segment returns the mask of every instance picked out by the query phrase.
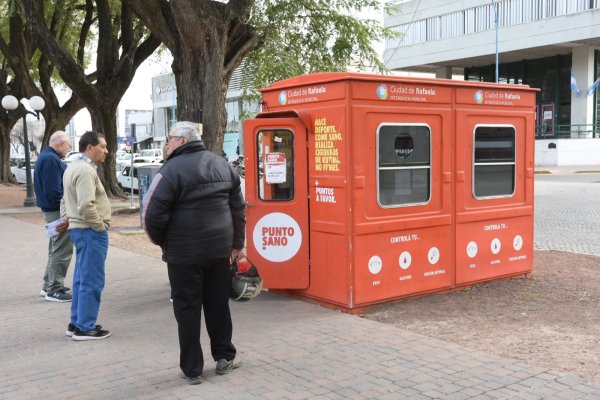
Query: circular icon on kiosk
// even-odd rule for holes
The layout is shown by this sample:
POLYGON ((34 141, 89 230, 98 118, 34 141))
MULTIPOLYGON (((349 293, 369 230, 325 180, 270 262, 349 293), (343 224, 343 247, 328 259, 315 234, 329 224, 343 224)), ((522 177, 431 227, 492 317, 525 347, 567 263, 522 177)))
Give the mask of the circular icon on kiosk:
POLYGON ((428 262, 432 265, 436 265, 439 260, 440 256, 440 252, 438 248, 436 247, 431 247, 428 252, 428 262))
POLYGON ((286 105, 287 101, 287 95, 285 91, 286 90, 284 90, 279 93, 278 100, 281 105, 286 105))
POLYGON ((513 246, 516 251, 520 251, 523 245, 523 239, 520 235, 516 235, 513 240, 513 246))
POLYGON ((477 255, 478 251, 478 247, 476 242, 472 241, 467 244, 467 246, 466 251, 469 258, 473 258, 477 255))
POLYGON ((411 254, 407 251, 403 251, 399 257, 399 265, 401 268, 405 270, 409 268, 411 264, 412 260, 411 254))
POLYGON ((386 100, 388 96, 388 89, 387 85, 383 84, 382 84, 377 88, 376 92, 378 97, 382 100, 386 100))
POLYGON ((494 238, 491 243, 491 250, 493 254, 497 254, 500 252, 501 248, 501 243, 499 239, 498 238, 494 238))
POLYGON ((482 104, 484 99, 484 96, 482 91, 479 90, 475 92, 474 95, 475 102, 478 104, 482 104))
POLYGON ((378 256, 372 256, 369 260, 368 264, 368 268, 371 273, 375 275, 379 273, 381 271, 382 267, 382 261, 380 257, 378 256))
POLYGON ((274 262, 281 262, 286 261, 294 257, 300 248, 302 241, 302 232, 297 222, 289 215, 277 212, 265 215, 256 224, 253 231, 253 244, 258 253, 267 260, 274 262))

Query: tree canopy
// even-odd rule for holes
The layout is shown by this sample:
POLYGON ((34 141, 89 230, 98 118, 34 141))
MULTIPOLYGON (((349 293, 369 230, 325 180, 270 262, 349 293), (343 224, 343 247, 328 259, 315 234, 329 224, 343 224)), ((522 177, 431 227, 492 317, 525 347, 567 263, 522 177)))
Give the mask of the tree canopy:
MULTIPOLYGON (((0 0, 0 12, 7 17, 0 21, 0 57, 2 68, 0 75, 0 98, 9 93, 20 99, 36 95, 45 98, 46 105, 42 112, 45 123, 45 131, 41 143, 46 144, 51 133, 59 129, 63 129, 76 112, 83 107, 83 101, 74 93, 64 104, 60 105, 55 90, 60 83, 52 61, 39 51, 39 47, 27 25, 16 0, 0 0)), ((76 0, 48 1, 50 33, 64 46, 74 51, 78 44, 74 39, 73 32, 79 20, 74 12, 76 0)), ((9 116, 5 115, 0 119, 0 180, 7 181, 11 178, 9 163, 10 145, 10 132, 18 116, 14 114, 9 116)))
POLYGON ((256 27, 257 33, 261 38, 261 46, 247 56, 244 65, 245 86, 249 95, 256 94, 255 90, 277 81, 291 77, 314 72, 337 72, 352 69, 360 71, 370 70, 384 73, 385 68, 373 47, 373 42, 395 35, 388 30, 381 27, 379 21, 365 18, 358 18, 357 14, 370 10, 382 11, 379 0, 303 0, 297 1, 255 0, 249 23, 256 27))
MULTIPOLYGON (((73 0, 77 5, 76 9, 81 13, 81 22, 78 26, 77 35, 77 51, 73 52, 53 35, 53 24, 48 22, 49 1, 37 0, 21 0, 20 3, 36 38, 43 55, 53 62, 63 81, 84 103, 91 115, 93 129, 105 135, 109 152, 103 167, 99 172, 108 193, 115 194, 122 194, 117 184, 114 158, 117 146, 117 134, 116 117, 118 104, 129 86, 139 65, 159 47, 160 41, 145 29, 126 4, 117 0, 73 0), (87 74, 85 69, 86 47, 92 33, 96 36, 94 41, 95 70, 87 74)), ((66 0, 54 0, 60 3, 66 0)))
POLYGON ((129 5, 145 24, 169 49, 174 59, 172 67, 177 87, 177 119, 204 123, 203 139, 211 150, 220 153, 226 124, 225 98, 228 84, 234 70, 246 59, 245 75, 251 79, 246 82, 253 88, 284 78, 315 71, 340 71, 352 66, 359 69, 369 66, 384 70, 372 45, 372 41, 382 38, 387 33, 377 21, 357 18, 357 14, 369 9, 381 10, 380 0, 231 0, 227 1, 199 0, 122 0, 129 5))

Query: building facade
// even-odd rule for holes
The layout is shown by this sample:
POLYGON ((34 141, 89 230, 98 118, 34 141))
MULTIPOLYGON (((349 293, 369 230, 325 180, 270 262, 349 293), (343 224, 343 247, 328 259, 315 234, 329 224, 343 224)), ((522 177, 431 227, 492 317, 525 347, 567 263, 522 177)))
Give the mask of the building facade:
POLYGON ((389 69, 435 73, 439 78, 450 78, 454 74, 464 75, 464 79, 492 82, 497 78, 500 83, 526 84, 540 89, 537 98, 537 120, 536 137, 542 139, 581 138, 600 138, 600 99, 598 87, 600 81, 600 0, 414 0, 395 2, 397 13, 385 17, 384 24, 401 34, 399 38, 387 40, 383 60, 389 69), (496 60, 499 60, 496 74, 496 60))

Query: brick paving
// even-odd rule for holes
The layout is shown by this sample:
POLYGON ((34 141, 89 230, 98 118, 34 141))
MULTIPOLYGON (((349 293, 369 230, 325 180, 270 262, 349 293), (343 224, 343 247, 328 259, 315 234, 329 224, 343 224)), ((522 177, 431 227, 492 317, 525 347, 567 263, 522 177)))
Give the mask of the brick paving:
MULTIPOLYGON (((233 303, 234 341, 244 362, 241 368, 226 376, 217 376, 209 354, 202 385, 190 386, 179 376, 176 325, 173 316, 165 265, 158 260, 111 247, 108 256, 106 285, 98 322, 114 332, 109 339, 90 342, 75 342, 64 336, 69 314, 69 304, 50 303, 38 296, 45 257, 45 238, 39 226, 0 215, 0 240, 2 251, 0 273, 7 278, 0 294, 0 399, 222 399, 548 399, 600 399, 600 387, 571 374, 499 357, 375 322, 266 292, 250 303, 233 303)), ((208 350, 207 335, 203 331, 203 348, 208 350)), ((67 282, 73 280, 71 267, 67 282)))

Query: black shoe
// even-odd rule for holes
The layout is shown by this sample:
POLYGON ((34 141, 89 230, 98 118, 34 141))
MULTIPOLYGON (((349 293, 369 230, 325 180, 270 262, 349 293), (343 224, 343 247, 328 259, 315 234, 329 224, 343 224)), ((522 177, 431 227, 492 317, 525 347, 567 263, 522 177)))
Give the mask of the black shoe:
POLYGON ((220 375, 224 375, 229 373, 234 369, 236 369, 240 367, 241 363, 238 359, 234 359, 229 361, 225 359, 220 359, 217 361, 216 370, 216 374, 220 375))
POLYGON ((182 378, 184 378, 188 384, 193 385, 201 384, 203 382, 202 377, 202 376, 189 377, 182 373, 182 378))
POLYGON ((96 328, 87 332, 84 332, 75 327, 75 329, 72 338, 77 341, 95 340, 104 339, 111 335, 111 331, 96 328))
POLYGON ((44 297, 47 301, 58 302, 62 302, 62 303, 66 302, 70 302, 72 301, 72 297, 70 294, 66 293, 61 290, 58 291, 52 294, 48 294, 44 297))
MULTIPOLYGON (((67 329, 65 333, 65 335, 69 337, 73 337, 74 332, 76 328, 75 327, 72 323, 69 323, 67 329)), ((95 325, 95 327, 97 330, 101 330, 103 326, 99 325, 95 325)))
MULTIPOLYGON (((65 293, 69 293, 71 292, 71 288, 64 286, 63 286, 61 290, 65 293)), ((43 288, 40 292, 40 296, 43 297, 45 297, 47 295, 47 291, 44 289, 43 288)))

